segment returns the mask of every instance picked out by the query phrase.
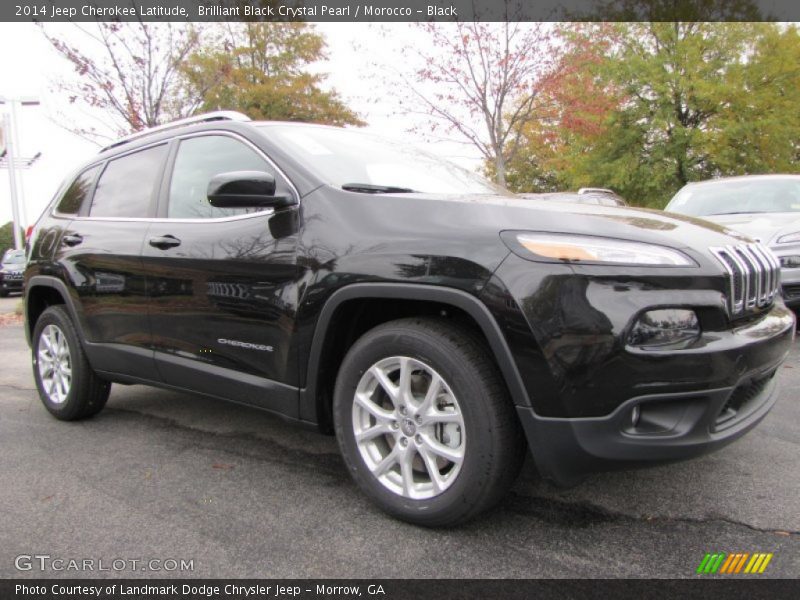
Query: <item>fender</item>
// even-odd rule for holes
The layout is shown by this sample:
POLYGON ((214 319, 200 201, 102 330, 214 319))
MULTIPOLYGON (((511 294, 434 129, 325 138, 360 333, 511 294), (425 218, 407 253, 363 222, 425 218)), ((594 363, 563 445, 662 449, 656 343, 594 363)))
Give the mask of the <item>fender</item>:
POLYGON ((508 345, 495 319, 487 307, 476 297, 462 290, 421 284, 389 283, 356 283, 345 286, 332 293, 320 312, 312 339, 306 377, 306 387, 300 390, 300 411, 302 418, 309 420, 317 420, 316 390, 317 379, 324 341, 333 316, 337 308, 346 301, 357 299, 400 299, 437 302, 455 307, 464 311, 477 323, 487 340, 515 405, 530 407, 530 400, 525 389, 508 345))
POLYGON ((80 335, 81 340, 85 340, 85 337, 81 321, 78 317, 78 313, 75 307, 74 300, 66 284, 61 280, 56 277, 47 275, 34 275, 26 282, 24 303, 25 313, 25 334, 29 347, 31 343, 31 331, 29 325, 29 301, 30 291, 36 287, 46 287, 57 290, 64 300, 64 303, 75 327, 80 335))

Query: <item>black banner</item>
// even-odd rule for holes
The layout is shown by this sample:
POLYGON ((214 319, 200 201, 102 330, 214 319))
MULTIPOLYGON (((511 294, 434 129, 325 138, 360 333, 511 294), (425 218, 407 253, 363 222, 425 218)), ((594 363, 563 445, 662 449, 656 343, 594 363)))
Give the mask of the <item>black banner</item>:
POLYGON ((640 600, 644 598, 682 599, 737 598, 797 598, 800 591, 798 580, 773 580, 704 578, 692 580, 397 580, 187 580, 166 579, 156 580, 135 579, 119 580, 97 579, 27 580, 0 580, 0 598, 7 600, 35 599, 40 600, 177 600, 186 599, 223 600, 346 600, 358 598, 381 600, 422 600, 430 598, 435 600, 500 598, 504 600, 527 599, 560 599, 613 598, 617 600, 640 600))
POLYGON ((4 0, 0 5, 0 21, 10 22, 117 21, 180 22, 243 21, 387 22, 410 21, 660 21, 800 21, 800 3, 796 0, 4 0))

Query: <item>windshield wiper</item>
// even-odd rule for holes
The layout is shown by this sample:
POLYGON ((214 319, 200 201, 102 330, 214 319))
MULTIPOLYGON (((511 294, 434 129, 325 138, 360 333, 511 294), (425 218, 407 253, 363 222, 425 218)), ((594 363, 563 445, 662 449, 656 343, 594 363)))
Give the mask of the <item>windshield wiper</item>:
POLYGON ((343 190, 362 193, 379 194, 388 193, 386 194, 397 193, 413 193, 417 191, 410 188, 391 186, 387 186, 362 183, 346 183, 341 186, 343 190))

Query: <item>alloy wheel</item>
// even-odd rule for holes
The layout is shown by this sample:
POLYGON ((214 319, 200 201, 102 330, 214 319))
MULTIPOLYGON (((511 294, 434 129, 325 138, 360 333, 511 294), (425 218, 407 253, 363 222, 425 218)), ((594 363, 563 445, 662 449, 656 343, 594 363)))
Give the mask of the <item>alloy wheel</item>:
POLYGON ((432 367, 417 359, 395 356, 376 361, 361 377, 355 392, 352 413, 353 429, 359 452, 373 476, 385 487, 396 494, 413 499, 427 499, 441 494, 455 482, 463 464, 466 445, 464 419, 458 402, 449 385, 432 367))

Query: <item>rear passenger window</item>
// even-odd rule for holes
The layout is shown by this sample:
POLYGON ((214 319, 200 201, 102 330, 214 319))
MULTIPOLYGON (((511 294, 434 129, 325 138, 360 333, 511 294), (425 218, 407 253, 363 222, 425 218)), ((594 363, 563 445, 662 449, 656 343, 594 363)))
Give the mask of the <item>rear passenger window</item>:
POLYGON ((149 217, 151 202, 156 187, 159 183, 159 175, 167 153, 167 145, 163 144, 109 161, 98 182, 89 215, 95 217, 149 217))
POLYGON ((211 206, 207 199, 207 188, 210 181, 215 175, 235 171, 262 171, 270 173, 276 177, 277 187, 280 191, 282 180, 262 157, 246 144, 227 136, 210 135, 182 140, 177 153, 170 185, 169 200, 167 216, 173 218, 203 219, 224 217, 264 210, 263 208, 251 209, 224 209, 211 206))
POLYGON ((82 172, 72 183, 66 191, 59 202, 56 209, 60 214, 77 214, 80 210, 83 203, 89 195, 92 186, 100 169, 99 165, 82 172))

